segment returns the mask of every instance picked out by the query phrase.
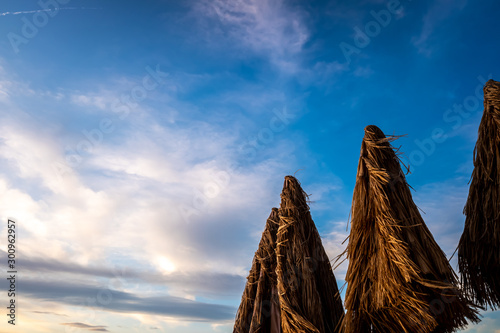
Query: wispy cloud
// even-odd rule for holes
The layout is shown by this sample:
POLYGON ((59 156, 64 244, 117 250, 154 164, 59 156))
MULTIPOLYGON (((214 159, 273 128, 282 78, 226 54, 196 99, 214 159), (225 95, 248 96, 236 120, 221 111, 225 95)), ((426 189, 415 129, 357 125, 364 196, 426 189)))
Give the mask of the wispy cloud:
POLYGON ((465 218, 462 212, 467 198, 468 189, 467 184, 468 179, 463 178, 455 178, 438 183, 431 183, 418 188, 416 192, 412 193, 415 202, 420 209, 423 218, 438 243, 445 253, 449 256, 455 251, 457 245, 462 231, 465 218))
MULTIPOLYGON (((467 0, 462 0, 458 1, 452 0, 440 0, 432 2, 427 12, 424 16, 422 29, 419 36, 413 38, 413 43, 420 53, 422 53, 428 56, 432 53, 433 49, 429 41, 437 28, 457 10, 462 10, 467 4, 467 0)), ((440 39, 440 44, 442 44, 442 39, 440 39)))
POLYGON ((108 326, 99 325, 97 326, 85 324, 83 323, 75 322, 73 323, 62 323, 61 325, 77 328, 78 328, 91 331, 100 332, 109 332, 109 330, 105 328, 108 326))
POLYGON ((23 292, 26 297, 46 301, 56 302, 74 306, 86 307, 122 313, 134 313, 158 315, 176 318, 191 321, 216 321, 233 319, 236 309, 230 306, 200 302, 177 297, 167 296, 163 296, 151 297, 105 288, 95 285, 76 283, 68 283, 60 281, 51 282, 49 281, 39 281, 25 280, 23 283, 23 292), (106 297, 104 302, 99 302, 99 296, 106 297))
POLYGON ((6 12, 0 13, 0 16, 14 15, 27 14, 42 12, 49 12, 61 10, 70 10, 89 9, 97 9, 99 8, 79 7, 60 7, 62 8, 52 9, 48 9, 30 10, 22 11, 10 12, 6 12))
POLYGON ((51 9, 43 9, 39 10, 24 11, 10 12, 6 12, 0 13, 0 16, 14 15, 25 14, 41 12, 49 12, 53 10, 51 9))
MULTIPOLYGON (((174 127, 168 130, 149 118, 141 120, 134 118, 136 126, 145 127, 143 132, 130 131, 128 139, 115 145, 110 138, 85 156, 87 162, 76 170, 70 170, 61 177, 54 168, 54 163, 65 163, 64 149, 53 134, 36 132, 37 121, 28 117, 20 121, 3 122, 1 158, 4 162, 2 169, 11 175, 10 180, 0 181, 0 191, 11 198, 1 205, 2 213, 16 217, 25 222, 23 227, 34 232, 31 244, 38 244, 48 231, 46 221, 51 221, 50 225, 58 230, 57 240, 44 248, 43 253, 55 259, 67 258, 67 248, 72 249, 72 260, 81 263, 85 263, 108 252, 106 246, 95 246, 98 244, 114 244, 113 238, 121 233, 119 245, 125 253, 131 253, 137 241, 136 222, 147 219, 149 227, 143 230, 139 237, 161 238, 157 242, 150 240, 143 253, 153 264, 160 252, 168 255, 180 270, 206 269, 211 266, 218 270, 233 266, 233 273, 244 271, 239 264, 231 264, 235 251, 224 251, 224 243, 229 247, 238 244, 237 238, 226 238, 231 232, 236 235, 249 225, 236 224, 223 216, 242 208, 250 209, 259 205, 258 201, 267 199, 265 195, 254 202, 243 199, 248 190, 269 194, 266 181, 276 173, 275 165, 262 164, 261 169, 236 171, 232 173, 231 185, 216 198, 211 199, 201 225, 187 225, 180 216, 175 213, 179 204, 191 204, 197 189, 209 184, 218 170, 224 170, 226 161, 216 159, 225 155, 229 158, 233 138, 222 136, 208 124, 203 128, 187 130, 174 127), (206 238, 206 233, 211 233, 223 243, 218 243, 206 238), (17 187, 26 179, 30 179, 30 188, 17 187), (101 230, 104 225, 105 229, 97 238, 94 230, 101 230), (217 258, 219 265, 213 265, 213 258, 217 258), (206 136, 217 140, 206 141, 206 136), (222 228, 225 233, 215 233, 222 228), (184 247, 176 246, 180 241, 184 247)), ((41 249, 35 245, 29 250, 29 243, 25 248, 27 252, 36 253, 41 249)), ((259 218, 252 221, 254 213, 246 217, 251 224, 257 225, 259 218)))
MULTIPOLYGON (((113 279, 118 278, 124 281, 121 283, 142 283, 161 286, 165 285, 171 288, 177 288, 189 294, 203 296, 209 298, 229 296, 233 297, 238 296, 245 283, 244 277, 240 275, 223 273, 198 271, 199 272, 172 272, 167 274, 163 274, 152 267, 149 267, 144 270, 138 270, 132 267, 120 267, 112 268, 105 266, 89 266, 47 258, 29 257, 23 257, 23 268, 25 272, 29 272, 31 276, 38 276, 49 272, 61 274, 65 274, 68 276, 84 276, 88 277, 113 279)), ((7 256, 6 252, 0 250, 0 255, 7 256)))
POLYGON ((67 317, 69 316, 65 314, 60 314, 55 312, 45 311, 30 311, 33 313, 47 315, 53 315, 67 317))
POLYGON ((208 17, 219 21, 231 39, 231 43, 235 42, 244 47, 267 57, 281 69, 287 72, 295 72, 300 62, 298 56, 301 52, 310 34, 300 13, 283 1, 277 0, 269 0, 261 1, 257 0, 245 1, 241 0, 233 1, 223 0, 209 1, 205 0, 196 3, 195 9, 200 16, 208 17))
MULTIPOLYGON (((335 268, 334 273, 337 280, 345 280, 345 276, 347 272, 348 265, 348 261, 345 257, 339 258, 339 257, 344 251, 347 244, 346 240, 349 235, 346 229, 346 222, 338 222, 334 224, 334 230, 328 234, 323 237, 322 241, 325 249, 331 261, 333 268, 335 268)), ((340 288, 342 283, 338 283, 340 288)))
MULTIPOLYGON (((145 109, 116 124, 115 131, 106 135, 101 143, 82 153, 85 162, 60 176, 53 166, 66 163, 65 152, 78 146, 79 140, 85 139, 80 130, 67 130, 57 116, 50 121, 27 113, 12 99, 6 111, 17 110, 0 114, 0 195, 8 199, 0 201, 0 215, 18 218, 24 241, 23 250, 25 274, 33 283, 29 296, 36 305, 46 299, 59 306, 54 311, 67 313, 68 305, 77 305, 87 295, 95 295, 99 283, 114 283, 116 274, 112 267, 129 267, 117 277, 122 283, 121 287, 112 288, 113 295, 118 294, 117 304, 103 308, 118 315, 143 313, 188 321, 224 322, 234 318, 234 309, 220 305, 195 302, 200 297, 226 303, 231 299, 239 299, 257 239, 247 237, 261 232, 273 201, 272 195, 276 183, 274 201, 278 201, 283 166, 293 159, 293 146, 281 141, 278 133, 272 143, 259 150, 263 157, 238 169, 229 169, 240 158, 237 148, 240 137, 238 132, 220 131, 237 125, 237 119, 231 118, 215 122, 203 119, 165 123, 153 116, 156 110, 145 109), (230 172, 231 180, 216 197, 211 197, 190 223, 186 223, 177 208, 182 205, 192 205, 196 195, 214 181, 214 176, 220 171, 230 172), (77 294, 71 294, 72 285, 56 298, 50 296, 60 282, 43 278, 56 273, 86 287, 77 294), (47 292, 35 287, 40 281, 46 284, 47 292), (249 197, 247 193, 260 193, 249 197)), ((76 94, 69 91, 59 91, 63 96, 34 91, 29 100, 35 104, 40 100, 66 111, 80 106, 78 114, 90 127, 82 127, 88 131, 104 117, 115 119, 108 108, 115 95, 109 93, 112 87, 103 87, 102 93, 82 90, 76 94), (103 101, 104 111, 93 101, 103 101), (70 96, 92 96, 89 100, 70 96)), ((86 322, 85 316, 78 314, 72 321, 86 322)), ((269 126, 268 116, 264 113, 262 126, 269 126)), ((8 91, 16 96, 16 84, 8 91)))

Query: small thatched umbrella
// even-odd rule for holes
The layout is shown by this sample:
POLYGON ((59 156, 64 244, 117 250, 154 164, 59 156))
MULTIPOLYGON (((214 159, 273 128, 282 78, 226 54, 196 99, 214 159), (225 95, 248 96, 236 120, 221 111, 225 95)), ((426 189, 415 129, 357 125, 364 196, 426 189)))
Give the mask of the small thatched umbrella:
POLYGON ((302 189, 297 179, 292 176, 286 176, 281 197, 281 203, 279 211, 279 226, 276 251, 277 255, 277 281, 281 311, 281 326, 284 333, 300 332, 305 333, 329 333, 338 332, 344 312, 339 292, 329 259, 322 245, 321 239, 310 214, 306 194, 302 189))
POLYGON ((478 137, 474 151, 474 168, 471 179, 469 193, 464 212, 466 216, 464 231, 460 240, 458 248, 458 261, 465 293, 477 304, 493 308, 500 307, 500 83, 489 79, 484 88, 484 112, 479 126, 478 137))
POLYGON ((277 292, 276 265, 276 240, 279 222, 278 212, 278 208, 273 208, 271 213, 267 221, 258 249, 255 254, 252 265, 243 294, 241 303, 237 314, 233 332, 236 333, 280 333, 280 317, 277 292))
POLYGON ((443 252, 437 244, 424 222, 413 200, 398 157, 390 143, 395 137, 386 137, 378 127, 371 125, 365 128, 353 197, 351 216, 351 229, 348 246, 346 250, 349 264, 346 280, 348 284, 345 303, 346 313, 343 324, 344 332, 349 333, 380 332, 408 333, 451 332, 466 326, 467 320, 478 321, 476 311, 467 301, 457 286, 457 278, 443 252))

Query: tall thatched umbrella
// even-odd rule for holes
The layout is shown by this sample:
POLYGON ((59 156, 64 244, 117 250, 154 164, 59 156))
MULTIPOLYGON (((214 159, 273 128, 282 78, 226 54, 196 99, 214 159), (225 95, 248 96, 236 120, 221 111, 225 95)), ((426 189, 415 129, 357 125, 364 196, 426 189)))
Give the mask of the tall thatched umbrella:
POLYGON ((338 332, 344 312, 339 292, 329 259, 322 245, 321 239, 310 214, 306 194, 302 189, 297 179, 292 176, 286 176, 281 197, 281 203, 279 211, 279 228, 277 238, 277 282, 281 312, 281 326, 284 333, 300 332, 307 333, 323 333, 338 332))
POLYGON ((384 134, 378 127, 371 125, 365 128, 353 197, 351 216, 351 229, 347 251, 349 266, 346 277, 347 285, 345 306, 347 311, 343 324, 344 332, 349 333, 380 332, 399 333, 452 332, 467 325, 467 320, 478 321, 476 311, 466 300, 457 285, 457 278, 443 252, 437 244, 425 224, 413 200, 398 158, 390 143, 394 138, 386 138, 384 134))
POLYGON ((474 168, 471 179, 468 198, 464 211, 466 215, 465 226, 458 248, 458 257, 459 269, 462 275, 462 281, 466 295, 480 305, 493 308, 500 307, 500 83, 489 79, 484 88, 484 112, 479 126, 478 137, 474 151, 474 168))
POLYGON ((255 254, 247 282, 237 314, 233 332, 236 333, 280 333, 280 314, 277 290, 276 267, 276 240, 279 222, 278 212, 278 208, 273 208, 271 213, 267 221, 258 249, 255 254))

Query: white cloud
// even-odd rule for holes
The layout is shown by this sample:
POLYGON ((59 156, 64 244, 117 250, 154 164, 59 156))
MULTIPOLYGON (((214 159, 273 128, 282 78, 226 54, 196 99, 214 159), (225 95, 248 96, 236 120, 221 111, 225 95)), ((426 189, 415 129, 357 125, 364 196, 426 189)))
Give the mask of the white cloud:
POLYGON ((327 86, 329 87, 334 86, 334 83, 337 82, 340 75, 341 74, 349 70, 349 65, 347 62, 341 63, 337 61, 329 62, 320 61, 315 63, 312 69, 305 69, 301 72, 299 77, 302 83, 306 85, 310 85, 327 86))
MULTIPOLYGON (((349 232, 346 230, 347 222, 335 222, 333 230, 322 238, 323 245, 332 263, 332 267, 334 268, 334 273, 337 280, 345 281, 345 276, 347 272, 348 266, 348 261, 344 256, 340 258, 339 257, 344 251, 347 246, 348 242, 347 237, 349 236, 349 232)), ((343 286, 339 285, 338 287, 340 288, 343 286)))
POLYGON ((9 99, 9 95, 10 96, 8 92, 9 88, 9 82, 5 81, 0 81, 0 100, 1 102, 5 102, 9 99))
POLYGON ((17 81, 13 78, 9 76, 3 65, 4 63, 3 59, 0 58, 0 102, 5 103, 10 103, 13 96, 28 96, 33 94, 34 92, 27 83, 17 81))
POLYGON ((74 7, 60 7, 56 10, 52 9, 46 9, 30 10, 20 11, 10 12, 6 12, 0 13, 0 16, 14 15, 27 14, 43 12, 48 12, 62 10, 69 10, 88 9, 96 9, 98 8, 74 7))
POLYGON ((233 1, 223 0, 209 1, 205 0, 196 3, 195 7, 196 13, 219 20, 228 31, 231 40, 253 51, 266 56, 277 66, 285 72, 295 72, 299 66, 297 57, 301 52, 309 36, 309 32, 300 13, 280 0, 239 0, 233 1))
POLYGON ((13 15, 26 14, 33 13, 44 12, 51 11, 51 9, 42 9, 40 10, 36 10, 24 11, 10 12, 6 12, 0 13, 0 16, 13 15))
POLYGON ((497 311, 493 312, 492 311, 488 312, 483 311, 482 313, 483 317, 480 323, 476 325, 469 325, 469 327, 462 332, 469 333, 500 333, 500 329, 498 329, 500 326, 500 312, 497 311))
POLYGON ((65 164, 64 157, 56 139, 36 130, 37 126, 25 119, 23 123, 15 122, 5 123, 1 130, 2 149, 0 155, 4 163, 3 169, 9 173, 10 177, 1 176, 2 190, 7 197, 0 213, 20 219, 19 225, 30 233, 30 240, 24 246, 26 253, 42 253, 49 257, 54 257, 60 259, 69 257, 81 263, 87 263, 94 255, 101 255, 101 248, 88 245, 96 245, 96 230, 99 230, 102 222, 110 218, 112 211, 112 202, 106 193, 92 190, 82 183, 78 174, 69 170, 62 179, 54 167, 55 163, 65 164), (17 188, 17 183, 24 184, 23 190, 17 188))
MULTIPOLYGON (((27 256, 34 255, 86 265, 97 262, 111 264, 124 258, 130 264, 139 262, 158 271, 156 259, 160 257, 168 258, 170 267, 180 272, 216 272, 246 275, 247 266, 251 263, 246 246, 254 248, 248 241, 241 242, 249 230, 253 232, 261 229, 272 205, 279 200, 279 190, 271 197, 274 183, 278 189, 282 179, 283 161, 293 161, 293 146, 276 139, 274 144, 265 147, 266 153, 274 157, 240 167, 236 144, 239 138, 230 133, 220 132, 220 126, 197 120, 194 127, 162 124, 146 112, 126 120, 133 125, 112 133, 82 157, 83 162, 74 169, 68 167, 64 155, 67 142, 62 142, 60 124, 43 124, 43 120, 19 111, 3 118, 0 130, 1 148, 0 190, 5 198, 0 208, 0 215, 16 217, 23 228, 30 231, 25 240, 24 251, 27 256), (214 195, 209 195, 204 206, 195 208, 197 212, 188 224, 179 213, 179 206, 193 207, 195 196, 215 183, 221 172, 229 173, 229 183, 221 185, 214 195), (66 165, 63 174, 58 173, 54 166, 66 165)), ((96 99, 77 98, 65 99, 58 94, 44 93, 42 97, 60 103, 94 103, 96 99)), ((172 286, 170 293, 182 294, 183 285, 172 286)), ((77 139, 82 136, 78 133, 67 133, 77 139)), ((83 93, 78 96, 93 96, 94 93, 83 93)), ((95 92, 95 96, 105 96, 95 92)))
MULTIPOLYGON (((235 221, 227 218, 226 214, 241 210, 249 212, 268 200, 267 182, 274 176, 273 166, 264 164, 252 172, 246 174, 241 171, 231 172, 231 181, 226 188, 222 188, 219 195, 209 199, 208 208, 196 216, 194 224, 187 224, 178 213, 178 204, 190 205, 196 188, 203 191, 204 185, 211 183, 216 172, 225 170, 224 164, 214 159, 220 152, 223 156, 227 142, 210 142, 206 146, 204 133, 187 143, 183 131, 159 133, 154 131, 149 133, 158 135, 154 140, 147 134, 136 134, 134 139, 116 146, 103 144, 87 157, 90 171, 83 166, 77 170, 69 171, 60 178, 52 167, 54 160, 64 164, 63 152, 54 139, 45 138, 25 127, 11 125, 1 129, 3 144, 1 157, 18 170, 17 181, 27 181, 32 185, 24 192, 18 189, 12 179, 3 179, 1 188, 5 198, 1 213, 19 218, 24 228, 33 231, 26 249, 27 254, 39 253, 59 259, 67 258, 69 252, 72 259, 84 264, 98 260, 113 260, 109 248, 140 261, 148 262, 161 253, 171 258, 172 265, 188 271, 201 269, 242 273, 242 263, 233 264, 231 251, 224 257, 219 255, 214 258, 213 251, 220 254, 228 250, 224 243, 212 244, 214 237, 224 238, 231 227, 233 236, 238 236, 242 215, 235 221), (203 160, 203 155, 194 146, 205 147, 206 161, 194 162, 196 155, 203 160), (261 198, 253 199, 246 196, 246 192, 261 193, 261 198), (213 233, 211 238, 207 239, 198 230, 213 233), (164 145, 178 137, 178 144, 164 145), (34 200, 33 195, 43 197, 42 201, 34 200), (136 251, 138 243, 142 244, 140 254, 136 251), (48 242, 46 236, 56 230, 48 242)), ((249 222, 259 226, 264 219, 249 222)), ((234 246, 236 240, 229 240, 227 246, 234 246)))
POLYGON ((421 214, 429 229, 437 242, 449 258, 457 247, 463 229, 465 217, 462 212, 466 201, 468 192, 467 179, 463 178, 456 178, 439 183, 434 183, 428 184, 417 189, 417 191, 412 193, 414 200, 418 207, 422 210, 421 214))
MULTIPOLYGON (((213 278, 221 275, 236 285, 239 277, 246 277, 257 241, 248 235, 260 234, 272 206, 278 205, 283 176, 294 162, 294 146, 282 132, 275 133, 272 141, 259 148, 254 159, 246 161, 238 148, 250 133, 255 138, 261 128, 266 127, 275 115, 269 105, 275 106, 285 102, 278 90, 270 92, 257 102, 255 96, 261 92, 257 87, 246 94, 227 93, 223 105, 229 100, 258 115, 251 120, 239 115, 215 118, 204 115, 193 105, 176 98, 176 90, 159 89, 149 96, 155 101, 167 101, 161 110, 153 109, 149 98, 125 119, 119 119, 110 109, 122 91, 129 92, 134 86, 134 79, 123 79, 121 85, 105 84, 87 90, 71 91, 61 88, 52 91, 26 90, 23 82, 4 75, 10 96, 26 96, 22 104, 9 96, 0 120, 0 194, 4 199, 0 204, 0 218, 12 217, 19 221, 23 237, 23 255, 87 267, 133 267, 170 279, 163 285, 128 280, 119 290, 146 295, 161 294, 193 299, 203 297, 225 302, 240 298, 240 294, 221 295, 219 285, 200 287, 198 276, 205 274, 213 278), (116 130, 104 135, 103 140, 81 155, 82 162, 73 168, 67 165, 66 154, 85 138, 81 128, 91 129, 104 117, 112 119, 116 130), (55 106, 47 118, 30 113, 41 101, 49 108, 55 106), (214 183, 221 187, 206 197, 202 206, 196 206, 196 199, 200 192, 214 191, 214 183), (195 208, 196 212, 189 221, 184 220, 179 207, 195 208), (175 121, 168 121, 165 109, 167 113, 175 111, 175 121), (30 102, 33 108, 25 111, 30 102), (220 176, 229 176, 229 182, 220 176)), ((107 284, 110 277, 74 272, 59 274, 74 280, 107 284)), ((171 83, 187 91, 205 78, 195 78, 193 82, 182 81, 171 83)), ((25 273, 29 279, 56 279, 34 270, 25 273)), ((87 323, 85 311, 76 311, 81 322, 87 323)), ((229 323, 221 321, 215 330, 222 331, 229 323)), ((51 308, 59 307, 72 314, 67 306, 53 304, 51 308)), ((29 317, 38 323, 36 316, 29 317)))
POLYGON ((76 95, 73 95, 72 98, 72 102, 78 105, 85 106, 93 106, 99 108, 97 109, 106 110, 110 105, 110 103, 105 97, 101 96, 76 95))

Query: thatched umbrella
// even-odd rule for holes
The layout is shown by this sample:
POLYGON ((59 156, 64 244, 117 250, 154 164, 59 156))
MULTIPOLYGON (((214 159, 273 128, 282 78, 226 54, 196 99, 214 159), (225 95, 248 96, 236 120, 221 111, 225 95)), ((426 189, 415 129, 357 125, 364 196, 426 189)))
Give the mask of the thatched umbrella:
POLYGON ((477 304, 493 308, 500 307, 500 83, 489 79, 484 88, 484 112, 479 126, 478 137, 474 151, 474 168, 471 179, 468 198, 464 210, 466 217, 464 230, 458 246, 458 261, 465 293, 477 304))
POLYGON ((280 319, 279 304, 277 292, 276 265, 276 240, 279 222, 278 212, 278 208, 273 208, 271 213, 267 221, 258 249, 255 254, 247 282, 237 314, 233 332, 236 333, 280 333, 280 319))
POLYGON ((407 333, 452 332, 467 325, 467 319, 474 321, 478 321, 476 311, 467 301, 457 286, 457 278, 443 252, 437 244, 424 222, 413 200, 397 155, 390 143, 395 137, 386 137, 378 127, 371 125, 365 128, 353 197, 349 243, 346 250, 349 264, 346 280, 348 284, 345 301, 346 313, 343 324, 344 333, 382 332, 407 333))
POLYGON ((279 211, 279 226, 276 251, 277 255, 277 282, 281 312, 281 326, 284 333, 300 332, 305 333, 328 333, 338 332, 344 312, 339 292, 329 259, 322 245, 321 239, 310 214, 306 194, 302 189, 297 179, 292 176, 286 176, 281 197, 281 203, 279 211))

